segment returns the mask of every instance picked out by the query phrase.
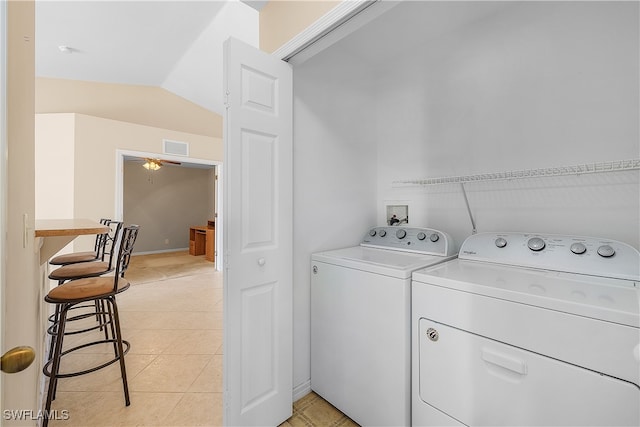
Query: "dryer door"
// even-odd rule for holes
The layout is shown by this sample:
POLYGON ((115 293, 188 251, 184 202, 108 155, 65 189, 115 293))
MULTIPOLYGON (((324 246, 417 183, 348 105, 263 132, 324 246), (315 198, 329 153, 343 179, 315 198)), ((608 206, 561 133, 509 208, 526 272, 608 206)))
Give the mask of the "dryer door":
POLYGON ((422 317, 419 321, 419 391, 420 399, 465 424, 470 426, 487 425, 578 425, 582 426, 623 425, 638 426, 640 422, 640 389, 633 384, 591 371, 426 319, 422 317))

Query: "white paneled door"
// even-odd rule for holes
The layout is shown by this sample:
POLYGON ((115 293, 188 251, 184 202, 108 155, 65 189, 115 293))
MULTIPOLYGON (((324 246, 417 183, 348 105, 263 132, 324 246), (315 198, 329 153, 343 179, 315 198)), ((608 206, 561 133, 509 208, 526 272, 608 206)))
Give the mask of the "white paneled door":
POLYGON ((225 70, 226 112, 224 122, 224 179, 223 183, 224 273, 224 425, 260 426, 277 425, 289 417, 292 410, 292 70, 290 65, 235 39, 225 41, 225 70))

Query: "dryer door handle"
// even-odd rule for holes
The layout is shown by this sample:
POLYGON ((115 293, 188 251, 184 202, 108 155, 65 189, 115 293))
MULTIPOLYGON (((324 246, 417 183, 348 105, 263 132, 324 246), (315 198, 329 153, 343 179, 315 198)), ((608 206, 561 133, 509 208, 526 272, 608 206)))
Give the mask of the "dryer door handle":
POLYGON ((526 361, 514 356, 505 354, 501 352, 487 348, 483 348, 481 352, 481 356, 484 361, 494 365, 496 365, 520 375, 527 375, 527 366, 526 361))

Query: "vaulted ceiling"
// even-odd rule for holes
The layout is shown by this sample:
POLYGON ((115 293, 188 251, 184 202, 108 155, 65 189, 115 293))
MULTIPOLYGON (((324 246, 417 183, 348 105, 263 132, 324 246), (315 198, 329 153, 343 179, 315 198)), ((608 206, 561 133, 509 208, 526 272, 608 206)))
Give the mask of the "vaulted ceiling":
POLYGON ((248 0, 244 3, 237 0, 213 1, 41 1, 36 1, 36 76, 65 79, 152 86, 161 87, 209 110, 221 114, 223 106, 222 85, 223 42, 230 36, 257 47, 259 42, 259 10, 266 2, 248 0))

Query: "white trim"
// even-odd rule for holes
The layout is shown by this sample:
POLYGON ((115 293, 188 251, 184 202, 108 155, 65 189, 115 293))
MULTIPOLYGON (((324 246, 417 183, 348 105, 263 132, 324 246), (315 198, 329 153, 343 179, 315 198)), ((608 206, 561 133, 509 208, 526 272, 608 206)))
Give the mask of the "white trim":
POLYGON ((312 24, 272 53, 281 59, 287 60, 294 55, 308 44, 322 35, 361 8, 372 2, 371 0, 354 0, 350 1, 343 1, 317 20, 312 24))
MULTIPOLYGON (((7 156, 8 152, 7 131, 7 47, 8 30, 7 27, 7 1, 0 1, 0 348, 3 352, 6 348, 4 340, 4 326, 5 324, 4 313, 6 277, 6 265, 7 221, 8 213, 7 209, 8 195, 7 176, 8 161, 7 156)), ((0 375, 0 409, 4 411, 4 396, 5 392, 2 379, 2 375, 0 375)))
POLYGON ((275 51, 273 55, 294 65, 299 65, 305 61, 392 8, 401 2, 393 1, 369 0, 343 0, 343 1, 275 51), (349 25, 341 25, 348 21, 349 25))
POLYGON ((303 397, 307 395, 312 391, 311 387, 311 383, 310 379, 299 385, 294 387, 293 392, 293 401, 295 402, 303 397))
POLYGON ((135 250, 132 254, 132 256, 145 255, 157 254, 161 253, 180 252, 184 252, 190 250, 188 249, 190 248, 187 247, 183 248, 176 248, 159 250, 151 251, 135 252, 135 250))

